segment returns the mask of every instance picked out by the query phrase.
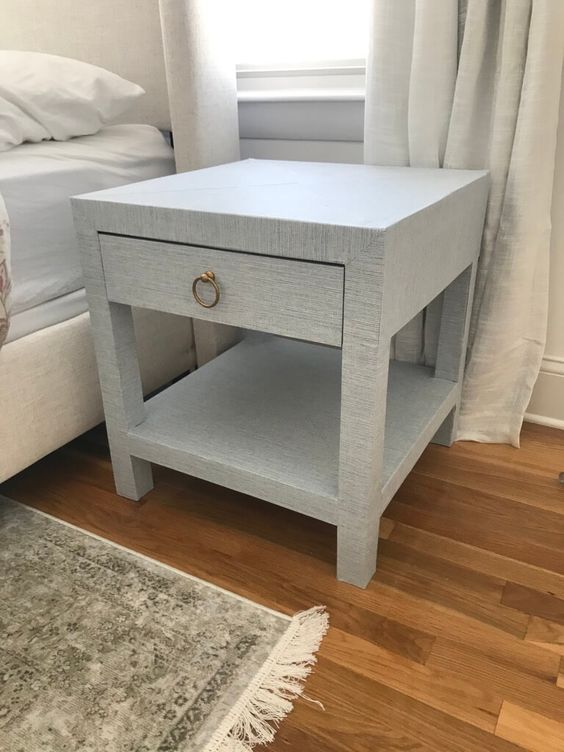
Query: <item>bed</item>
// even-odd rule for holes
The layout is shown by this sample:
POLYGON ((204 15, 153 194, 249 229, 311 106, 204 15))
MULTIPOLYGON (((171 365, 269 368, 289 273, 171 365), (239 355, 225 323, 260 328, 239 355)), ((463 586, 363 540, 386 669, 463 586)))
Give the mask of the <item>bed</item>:
POLYGON ((74 138, 68 141, 45 141, 38 143, 27 143, 0 154, 0 188, 10 219, 12 247, 12 313, 7 342, 12 341, 85 312, 87 306, 70 207, 68 197, 79 193, 147 179, 173 173, 175 168, 173 151, 162 133, 150 125, 113 125, 105 128, 93 135, 74 138))
MULTIPOLYGON (((3 0, 3 22, 0 31, 0 48, 33 50, 71 57, 98 65, 140 84, 147 93, 127 116, 127 122, 105 127, 98 133, 65 141, 25 144, 0 154, 0 188, 10 219, 12 242, 12 313, 8 338, 0 352, 0 482, 102 421, 103 412, 84 290, 68 200, 71 195, 166 174, 178 169, 190 169, 239 158, 234 72, 225 57, 221 41, 209 23, 213 18, 213 0, 121 0, 120 4, 109 0, 28 0, 3 0), (175 153, 163 134, 174 132, 175 153)), ((136 333, 145 391, 150 391, 196 365, 193 328, 191 320, 149 311, 135 311, 136 333)))

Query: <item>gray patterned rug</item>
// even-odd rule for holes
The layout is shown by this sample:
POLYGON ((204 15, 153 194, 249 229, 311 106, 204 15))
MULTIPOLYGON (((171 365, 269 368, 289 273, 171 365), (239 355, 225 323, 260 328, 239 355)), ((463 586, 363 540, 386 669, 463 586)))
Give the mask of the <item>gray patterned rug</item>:
POLYGON ((6 752, 242 752, 272 740, 277 722, 291 710, 293 699, 301 690, 327 625, 327 615, 319 608, 289 618, 109 543, 0 496, 0 749, 6 752))

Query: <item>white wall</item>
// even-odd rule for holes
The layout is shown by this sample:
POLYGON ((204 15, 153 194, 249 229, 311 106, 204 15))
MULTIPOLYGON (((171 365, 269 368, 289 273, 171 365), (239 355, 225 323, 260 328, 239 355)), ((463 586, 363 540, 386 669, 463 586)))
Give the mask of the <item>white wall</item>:
POLYGON ((331 141, 318 140, 314 141, 275 139, 241 139, 241 158, 247 158, 316 161, 351 163, 361 163, 363 158, 363 142, 331 141))
MULTIPOLYGON (((318 103, 290 102, 270 103, 269 109, 261 109, 260 103, 245 103, 240 104, 241 120, 241 147, 242 157, 317 161, 362 162, 362 130, 363 108, 360 102, 330 102, 318 103), (318 133, 320 138, 311 140, 318 133), (324 110, 320 118, 320 109, 324 110)), ((564 93, 563 89, 553 208, 553 234, 552 238, 548 336, 544 360, 527 413, 528 420, 564 429, 564 93)))
POLYGON ((528 410, 527 418, 531 421, 554 426, 564 429, 564 85, 560 105, 560 124, 557 150, 555 184, 552 215, 553 227, 552 235, 548 333, 546 349, 541 369, 528 410))

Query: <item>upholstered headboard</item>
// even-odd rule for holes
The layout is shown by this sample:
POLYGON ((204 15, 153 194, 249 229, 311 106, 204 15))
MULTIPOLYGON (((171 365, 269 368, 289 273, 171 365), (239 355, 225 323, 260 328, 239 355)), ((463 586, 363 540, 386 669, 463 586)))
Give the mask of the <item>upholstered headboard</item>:
POLYGON ((147 94, 124 116, 127 122, 147 123, 174 133, 177 170, 187 170, 239 159, 235 66, 229 54, 227 8, 233 0, 0 0, 0 48, 37 51, 75 58, 106 68, 142 86, 147 94))

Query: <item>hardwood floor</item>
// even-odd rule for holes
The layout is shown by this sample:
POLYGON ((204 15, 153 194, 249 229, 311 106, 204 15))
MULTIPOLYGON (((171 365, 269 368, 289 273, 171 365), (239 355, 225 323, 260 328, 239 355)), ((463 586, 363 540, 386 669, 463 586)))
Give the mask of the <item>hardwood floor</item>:
POLYGON ((564 752, 564 488, 557 479, 564 466, 564 432, 526 424, 520 451, 504 446, 461 443, 449 449, 431 445, 392 502, 382 524, 377 574, 366 591, 335 581, 335 530, 330 526, 163 468, 156 471, 156 488, 139 504, 115 496, 107 451, 89 435, 61 449, 0 487, 1 493, 286 613, 326 603, 333 624, 320 652, 318 667, 307 685, 307 694, 325 706, 299 701, 269 750, 308 752, 540 752, 564 752))

